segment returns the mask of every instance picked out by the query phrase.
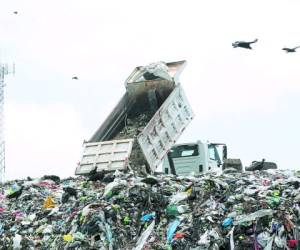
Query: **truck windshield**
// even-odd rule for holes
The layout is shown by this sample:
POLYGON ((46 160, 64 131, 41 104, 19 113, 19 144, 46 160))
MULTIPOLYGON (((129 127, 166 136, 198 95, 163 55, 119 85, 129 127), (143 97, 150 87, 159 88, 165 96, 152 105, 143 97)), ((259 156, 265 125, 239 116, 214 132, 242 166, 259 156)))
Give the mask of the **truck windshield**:
POLYGON ((195 156, 199 155, 198 148, 198 146, 196 145, 180 145, 182 146, 178 146, 171 149, 170 154, 171 152, 171 157, 174 158, 184 157, 195 156))

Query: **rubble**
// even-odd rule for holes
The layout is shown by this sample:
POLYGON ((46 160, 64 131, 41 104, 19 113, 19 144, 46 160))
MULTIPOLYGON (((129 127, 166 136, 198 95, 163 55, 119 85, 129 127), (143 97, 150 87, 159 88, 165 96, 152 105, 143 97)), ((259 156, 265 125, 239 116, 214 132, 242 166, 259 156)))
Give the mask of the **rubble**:
POLYGON ((167 175, 149 176, 145 178, 132 172, 123 173, 117 172, 111 182, 91 181, 84 177, 62 179, 50 178, 30 179, 10 181, 0 185, 0 241, 1 249, 146 249, 192 249, 196 250, 209 249, 299 249, 300 199, 300 173, 295 171, 272 170, 251 172, 213 173, 198 176, 182 177, 167 175))

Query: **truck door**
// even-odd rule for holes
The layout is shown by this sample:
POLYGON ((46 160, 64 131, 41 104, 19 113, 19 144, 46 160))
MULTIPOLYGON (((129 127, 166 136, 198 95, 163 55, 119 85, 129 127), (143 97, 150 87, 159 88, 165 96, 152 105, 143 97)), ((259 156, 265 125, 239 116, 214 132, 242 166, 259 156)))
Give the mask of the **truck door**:
MULTIPOLYGON (((172 158, 174 165, 175 170, 177 175, 188 175, 192 172, 197 173, 199 173, 199 149, 197 144, 187 144, 183 145, 179 145, 172 148, 169 155, 172 158)), ((169 170, 170 172, 170 167, 169 170)))
POLYGON ((222 162, 221 161, 218 151, 216 147, 216 145, 210 144, 208 146, 208 170, 218 169, 221 165, 222 162))

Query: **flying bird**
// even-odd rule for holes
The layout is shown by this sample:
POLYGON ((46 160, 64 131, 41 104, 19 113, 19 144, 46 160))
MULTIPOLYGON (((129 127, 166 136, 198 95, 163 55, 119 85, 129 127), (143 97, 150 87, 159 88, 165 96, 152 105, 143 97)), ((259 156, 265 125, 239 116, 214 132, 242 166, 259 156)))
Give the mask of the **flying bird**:
POLYGON ((233 48, 241 47, 242 48, 248 49, 252 49, 252 47, 250 45, 257 42, 258 40, 259 39, 255 39, 254 41, 249 42, 241 41, 237 41, 233 43, 232 44, 233 48))
POLYGON ((300 47, 300 46, 296 46, 298 47, 290 48, 286 48, 286 47, 281 50, 285 50, 287 53, 291 53, 296 52, 296 49, 300 47))
POLYGON ((78 80, 78 77, 77 76, 73 76, 72 79, 73 80, 78 80))

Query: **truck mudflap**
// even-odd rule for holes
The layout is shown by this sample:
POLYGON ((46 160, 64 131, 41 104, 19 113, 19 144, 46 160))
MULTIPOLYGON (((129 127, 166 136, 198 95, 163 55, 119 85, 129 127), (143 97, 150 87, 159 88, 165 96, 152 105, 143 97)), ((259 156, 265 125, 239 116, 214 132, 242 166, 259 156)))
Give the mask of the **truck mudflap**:
POLYGON ((83 147, 83 151, 82 158, 75 172, 76 175, 85 175, 89 173, 96 168, 98 173, 103 170, 107 171, 122 170, 126 169, 128 165, 128 159, 131 153, 132 148, 134 139, 124 139, 122 140, 118 140, 98 142, 92 142, 84 143, 83 147))
POLYGON ((193 118, 194 114, 182 88, 179 84, 172 92, 152 118, 145 128, 138 136, 138 141, 144 155, 152 171, 155 171, 158 166, 162 163, 164 157, 170 149, 176 142, 179 137, 190 122, 193 118))

